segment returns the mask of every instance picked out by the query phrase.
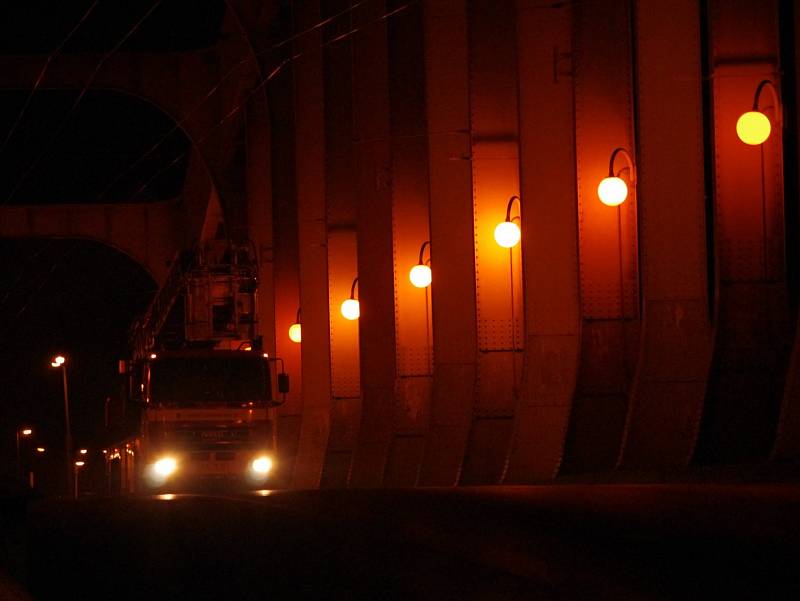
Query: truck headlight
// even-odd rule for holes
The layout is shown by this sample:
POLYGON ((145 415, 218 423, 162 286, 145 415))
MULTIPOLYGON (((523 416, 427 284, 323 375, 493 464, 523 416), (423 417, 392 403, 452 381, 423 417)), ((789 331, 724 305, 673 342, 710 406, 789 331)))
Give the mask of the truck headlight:
POLYGON ((271 458, 267 456, 259 456, 251 462, 250 467, 253 473, 262 476, 266 476, 271 470, 273 466, 273 462, 271 458))
POLYGON ((161 456, 154 462, 148 465, 144 472, 145 481, 151 487, 156 488, 164 485, 169 478, 177 471, 178 463, 174 457, 168 456, 161 456))
POLYGON ((163 457, 155 462, 153 466, 154 472, 158 475, 165 478, 173 474, 177 468, 177 463, 175 459, 170 457, 163 457))

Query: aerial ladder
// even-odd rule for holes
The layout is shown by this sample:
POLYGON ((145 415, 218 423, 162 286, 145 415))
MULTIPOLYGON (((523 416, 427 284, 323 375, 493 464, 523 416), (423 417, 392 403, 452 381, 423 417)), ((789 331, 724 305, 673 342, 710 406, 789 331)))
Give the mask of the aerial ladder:
POLYGON ((257 312, 258 267, 253 243, 214 239, 202 242, 192 249, 178 252, 173 260, 166 281, 156 294, 145 314, 133 322, 130 332, 130 345, 134 361, 142 359, 155 350, 175 350, 181 348, 211 348, 235 350, 258 345, 257 332, 258 327, 257 312))

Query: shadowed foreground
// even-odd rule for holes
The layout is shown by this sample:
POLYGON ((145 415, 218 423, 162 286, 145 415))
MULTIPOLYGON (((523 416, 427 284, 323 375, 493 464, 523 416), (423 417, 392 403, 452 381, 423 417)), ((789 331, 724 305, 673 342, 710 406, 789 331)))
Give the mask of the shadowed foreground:
POLYGON ((170 499, 150 498, 41 503, 30 508, 27 575, 29 589, 39 601, 75 599, 477 599, 797 599, 800 591, 797 562, 800 557, 800 488, 793 486, 569 486, 443 490, 279 492, 268 496, 234 497, 178 496, 170 499))

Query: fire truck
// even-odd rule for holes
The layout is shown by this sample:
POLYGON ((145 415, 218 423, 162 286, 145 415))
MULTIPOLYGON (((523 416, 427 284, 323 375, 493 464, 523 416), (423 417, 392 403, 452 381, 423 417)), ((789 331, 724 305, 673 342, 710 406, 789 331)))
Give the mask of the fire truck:
POLYGON ((167 279, 143 316, 132 324, 130 340, 132 359, 119 362, 123 383, 116 415, 116 435, 104 450, 110 494, 141 494, 175 492, 221 487, 227 490, 273 486, 276 470, 276 407, 288 390, 288 377, 276 367, 283 362, 263 352, 257 332, 257 263, 251 244, 214 239, 176 256, 167 279))

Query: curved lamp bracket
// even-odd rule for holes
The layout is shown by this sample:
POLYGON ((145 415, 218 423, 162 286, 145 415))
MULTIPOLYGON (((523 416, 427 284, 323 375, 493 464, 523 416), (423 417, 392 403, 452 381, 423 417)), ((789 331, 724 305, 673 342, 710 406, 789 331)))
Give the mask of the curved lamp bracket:
POLYGON ((614 167, 615 161, 618 155, 624 156, 628 164, 629 174, 629 180, 631 185, 635 185, 636 179, 636 173, 634 161, 630 153, 624 147, 618 147, 612 152, 609 163, 609 168, 608 177, 617 177, 617 175, 614 171, 614 167))
POLYGON ((783 122, 782 113, 782 106, 777 89, 774 83, 770 80, 765 79, 760 82, 757 87, 754 96, 753 107, 752 111, 759 111, 759 104, 761 92, 767 87, 770 91, 774 104, 777 119, 782 126, 783 122))
MULTIPOLYGON (((509 222, 512 221, 511 215, 511 211, 514 200, 517 201, 520 208, 521 213, 521 201, 520 196, 514 195, 509 198, 507 205, 506 216, 505 221, 509 222)), ((519 218, 518 216, 514 218, 519 218)))
MULTIPOLYGON (((421 246, 419 253, 418 264, 420 265, 424 265, 425 263, 423 262, 424 252, 426 247, 430 248, 430 240, 426 240, 421 246)), ((428 259, 429 263, 430 259, 428 259)))

